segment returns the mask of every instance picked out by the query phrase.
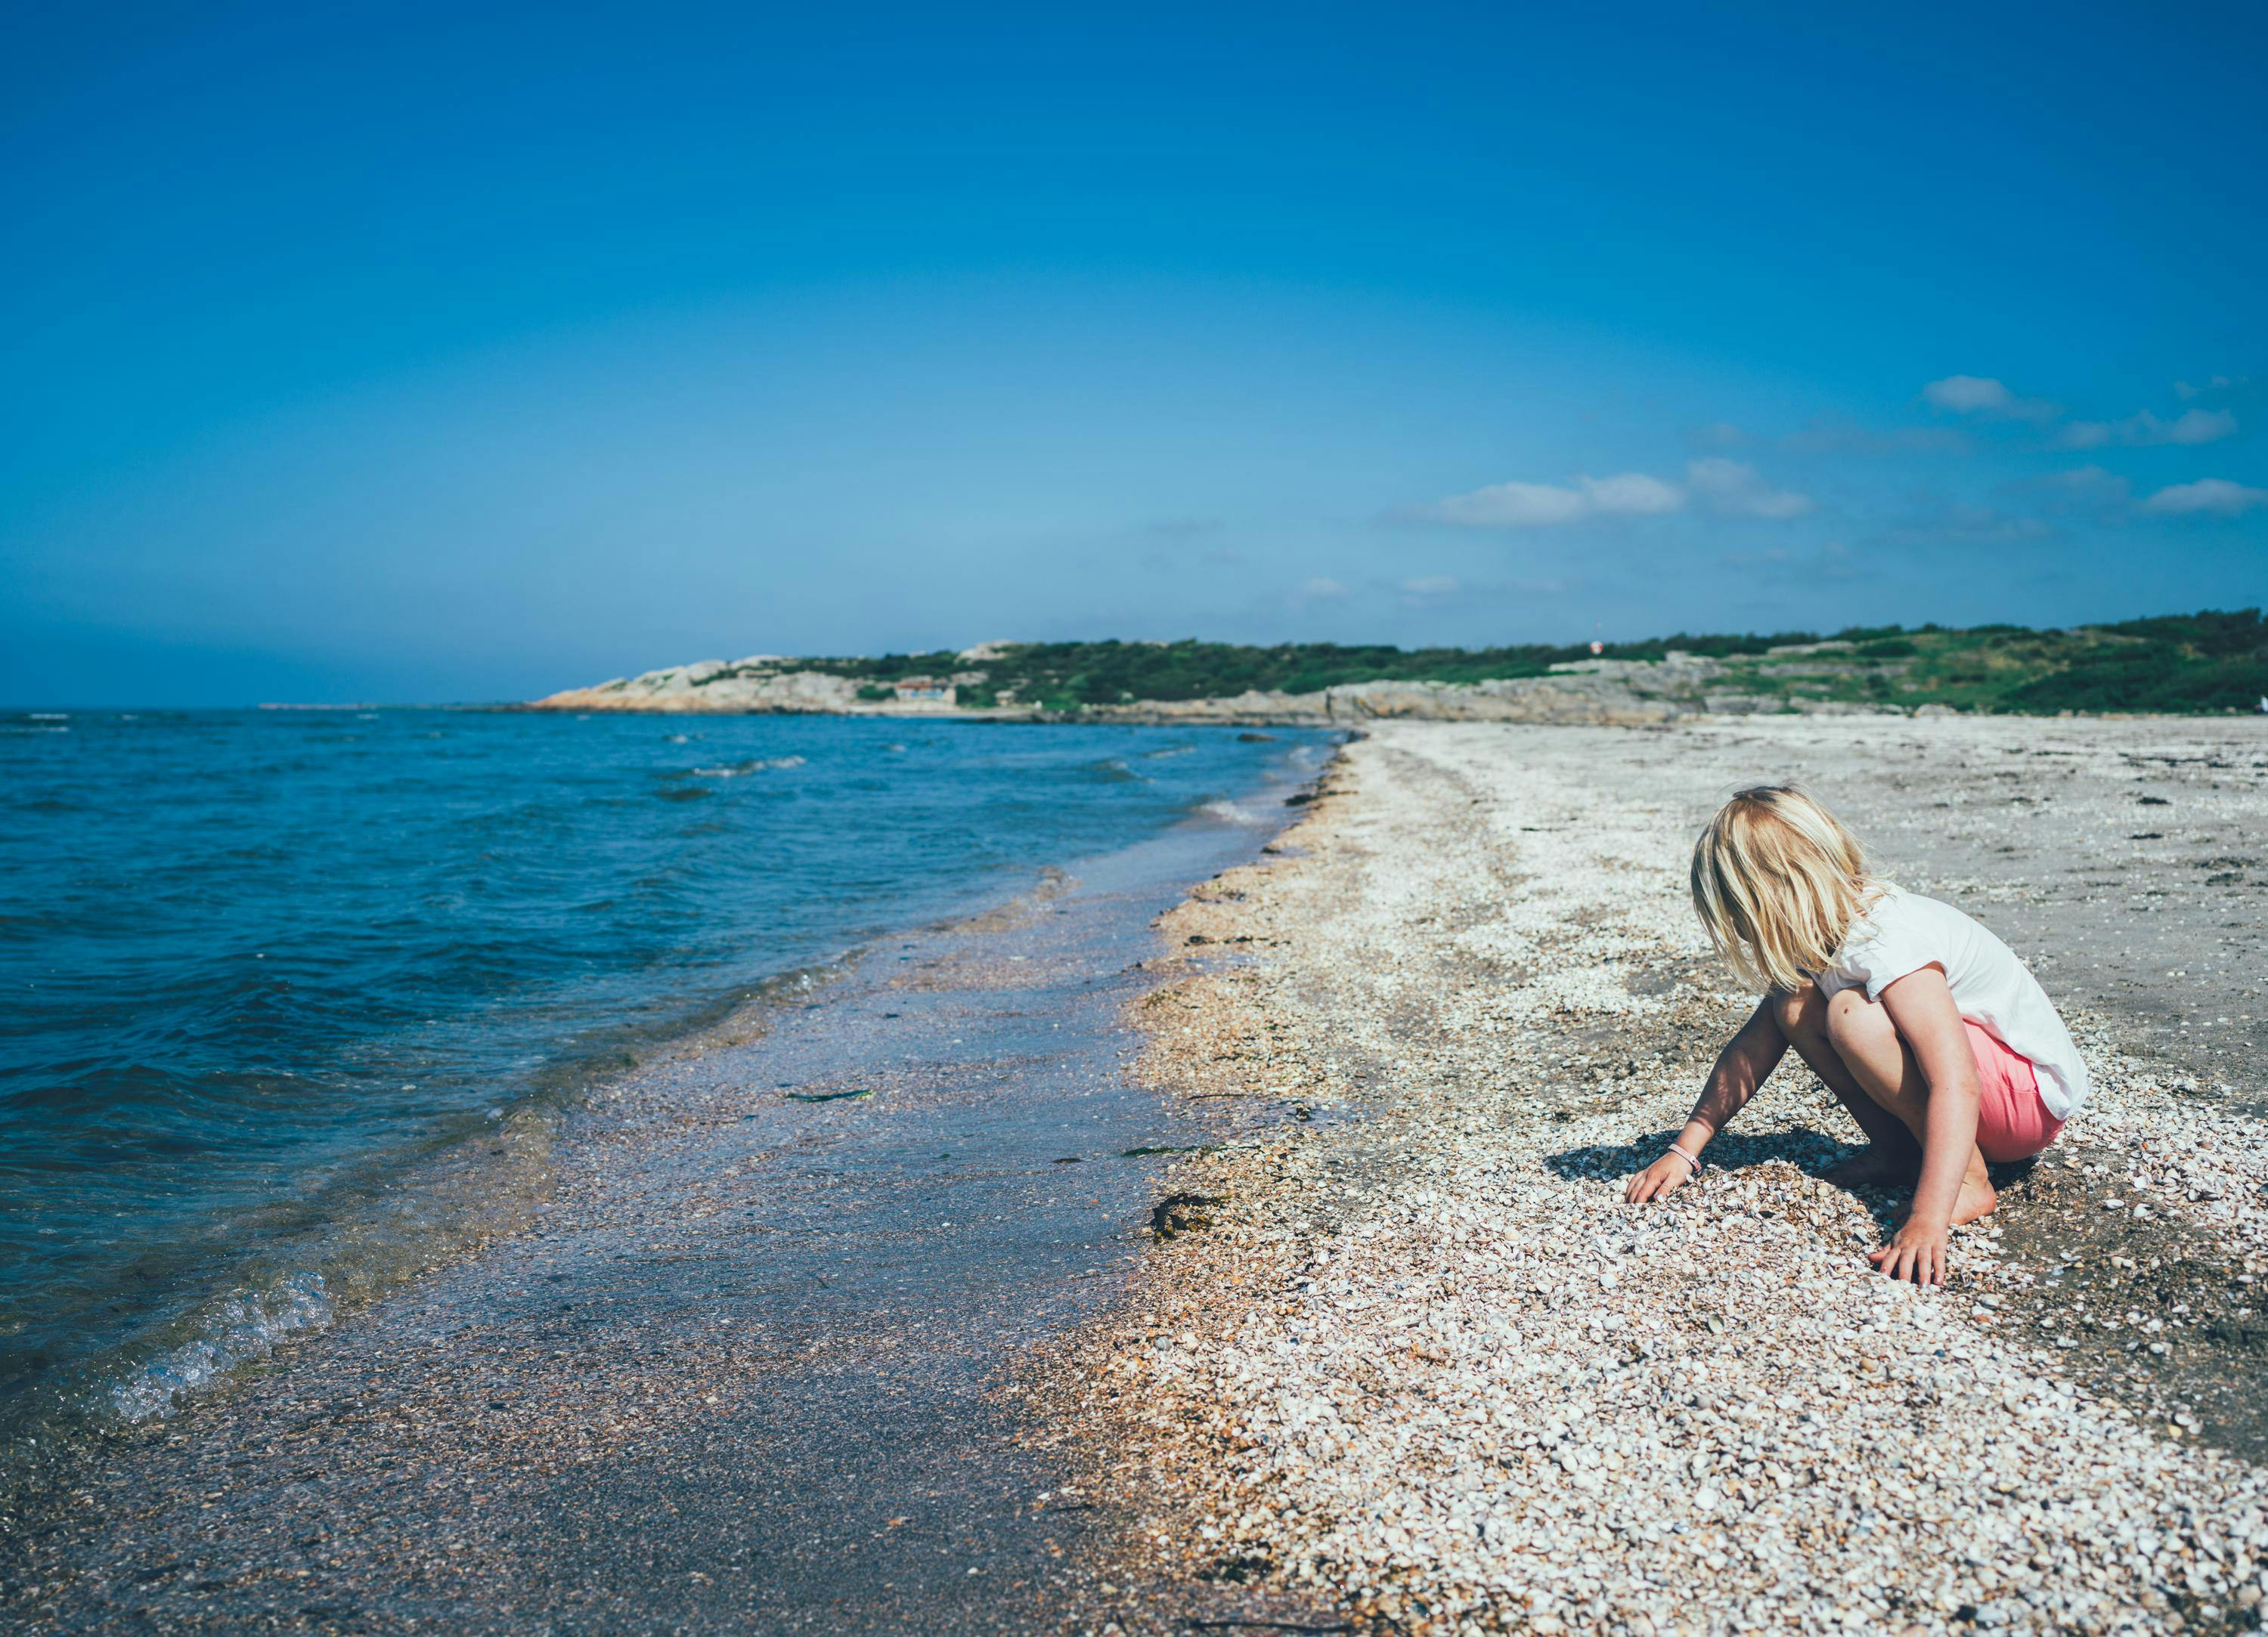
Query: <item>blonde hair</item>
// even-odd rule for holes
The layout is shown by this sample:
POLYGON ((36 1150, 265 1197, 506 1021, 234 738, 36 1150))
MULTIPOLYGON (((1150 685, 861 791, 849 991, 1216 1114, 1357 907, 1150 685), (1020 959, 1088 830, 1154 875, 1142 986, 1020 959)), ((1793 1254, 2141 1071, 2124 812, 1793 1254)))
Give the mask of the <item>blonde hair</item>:
POLYGON ((1715 949, 1745 983, 1760 992, 1790 994, 1825 967, 1882 885, 1870 874, 1860 842, 1822 804, 1792 782, 1753 787, 1738 791, 1722 806, 1697 839, 1692 858, 1690 886, 1697 912, 1715 949))

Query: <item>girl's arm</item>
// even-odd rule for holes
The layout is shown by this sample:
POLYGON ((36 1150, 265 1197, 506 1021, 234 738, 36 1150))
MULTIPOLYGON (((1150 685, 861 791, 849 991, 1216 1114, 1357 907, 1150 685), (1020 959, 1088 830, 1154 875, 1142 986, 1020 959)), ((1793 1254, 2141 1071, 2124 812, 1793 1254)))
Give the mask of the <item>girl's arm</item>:
POLYGON ((1871 1255, 1882 1273, 1926 1284, 1943 1281, 1948 1229, 1976 1143, 1981 1095, 1975 1058, 1942 969, 1932 964, 1898 980, 1881 990, 1881 1002, 1917 1063, 1927 1090, 1921 1171, 1906 1222, 1889 1245, 1871 1255))
POLYGON ((1624 1194, 1631 1203, 1659 1198, 1683 1186, 1697 1171, 1699 1153, 1719 1131, 1737 1114, 1777 1066, 1786 1050, 1787 1041, 1774 1015, 1775 996, 1765 996, 1750 1018, 1720 1052, 1688 1121, 1669 1151, 1629 1181, 1624 1194))

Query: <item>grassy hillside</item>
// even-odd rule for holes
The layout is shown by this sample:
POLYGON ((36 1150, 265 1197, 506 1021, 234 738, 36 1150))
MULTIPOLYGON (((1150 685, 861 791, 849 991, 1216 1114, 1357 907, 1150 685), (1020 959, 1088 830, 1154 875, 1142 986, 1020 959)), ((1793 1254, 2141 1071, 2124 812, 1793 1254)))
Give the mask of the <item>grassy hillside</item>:
MULTIPOLYGON (((2268 691, 2268 628, 2258 609, 2146 619, 2066 630, 2034 630, 2006 624, 1968 628, 1870 627, 1835 632, 1677 635, 1605 646, 1608 659, 1658 660, 1673 650, 1719 660, 1726 669, 1712 692, 1913 705, 1935 702, 1976 711, 2050 714, 2061 710, 2186 712, 2253 711, 2268 691)), ((998 658, 963 662, 951 652, 802 661, 799 664, 880 686, 908 675, 982 675, 960 686, 961 702, 980 708, 1008 701, 1051 708, 1225 696, 1256 689, 1304 693, 1338 684, 1388 679, 1459 682, 1542 675, 1555 664, 1591 658, 1587 645, 1528 645, 1479 650, 1300 644, 1255 647, 1187 641, 1167 643, 1109 642, 1000 644, 998 658)))

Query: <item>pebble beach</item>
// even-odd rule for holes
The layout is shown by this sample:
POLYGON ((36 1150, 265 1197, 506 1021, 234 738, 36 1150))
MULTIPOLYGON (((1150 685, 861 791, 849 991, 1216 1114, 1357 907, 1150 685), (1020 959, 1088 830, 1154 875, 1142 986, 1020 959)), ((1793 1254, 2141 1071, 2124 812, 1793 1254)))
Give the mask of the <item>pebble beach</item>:
POLYGON ((1033 1369, 1055 1442, 1089 1452, 1094 1483, 1139 1500, 1121 1536, 1127 1565, 1089 1630, 1182 1630, 1193 1578, 1233 1596, 1237 1617, 1283 1629, 1371 1631, 2221 1631, 2257 1627, 2268 1560, 2260 1281, 2267 1275, 2267 998, 2258 972, 2268 725, 2250 721, 1755 718, 1637 730, 1388 722, 1346 748, 1303 818, 1259 865, 1226 871, 1165 918, 1170 977, 1136 1007, 1150 1083, 1220 1112, 1222 1145, 1177 1166, 1145 1276, 1126 1303, 1033 1369), (1999 1176, 2000 1208, 1955 1236, 1951 1284, 1925 1292, 1874 1275, 1865 1260, 1900 1200, 1819 1180, 1859 1134, 1793 1057, 1710 1151, 1711 1171, 1662 1205, 1625 1205, 1621 1181, 1669 1141, 1717 1048, 1753 1003, 1710 958, 1683 891, 1690 836, 1732 787, 1800 775, 1867 839, 1891 878, 1967 908, 2029 959, 2072 1024, 2096 1077, 2094 1098, 2040 1164, 1999 1176))

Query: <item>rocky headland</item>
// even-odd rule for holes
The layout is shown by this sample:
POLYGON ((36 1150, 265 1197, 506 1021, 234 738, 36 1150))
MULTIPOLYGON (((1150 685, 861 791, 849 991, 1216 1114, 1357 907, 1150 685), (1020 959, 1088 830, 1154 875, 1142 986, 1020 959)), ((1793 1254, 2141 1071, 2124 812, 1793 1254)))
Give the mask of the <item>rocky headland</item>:
POLYGON ((763 655, 671 666, 551 694, 529 707, 549 711, 909 716, 975 720, 1350 726, 1377 719, 1644 727, 1699 716, 2127 714, 2244 715, 2268 713, 2268 625, 2250 608, 2047 631, 2007 625, 1849 628, 1837 634, 1683 634, 1629 642, 1412 649, 1372 644, 1132 641, 990 642, 957 650, 831 657, 763 655))
MULTIPOLYGON (((1543 674, 1465 682, 1400 679, 1357 680, 1310 690, 1256 689, 1184 699, 1134 699, 1070 707, 1018 700, 1012 690, 981 695, 988 704, 964 702, 993 677, 990 665, 1007 645, 989 645, 958 654, 961 669, 889 686, 795 659, 768 656, 671 666, 546 696, 527 708, 544 711, 687 714, 828 714, 1010 721, 1075 720, 1137 723, 1212 723, 1248 725, 1349 725, 1379 719, 1628 726, 1660 724, 1697 715, 1749 715, 1762 711, 1838 714, 1945 709, 1759 693, 1749 686, 1749 674, 1719 659, 1673 650, 1659 659, 1594 658, 1556 664, 1543 674)), ((1770 651, 1781 668, 1830 674, 1856 667, 1835 656, 1851 643, 1789 644, 1770 651)))

